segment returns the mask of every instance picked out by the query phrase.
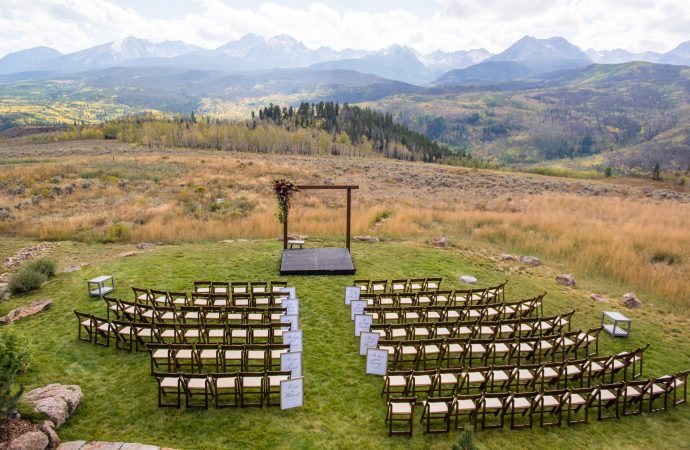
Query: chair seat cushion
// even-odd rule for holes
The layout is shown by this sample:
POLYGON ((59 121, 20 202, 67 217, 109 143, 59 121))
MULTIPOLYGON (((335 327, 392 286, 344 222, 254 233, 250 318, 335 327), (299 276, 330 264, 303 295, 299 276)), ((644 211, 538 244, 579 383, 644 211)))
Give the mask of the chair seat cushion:
POLYGON ((413 407, 412 404, 408 403, 404 403, 394 402, 395 403, 390 403, 391 409, 392 414, 399 415, 410 415, 412 412, 413 407))

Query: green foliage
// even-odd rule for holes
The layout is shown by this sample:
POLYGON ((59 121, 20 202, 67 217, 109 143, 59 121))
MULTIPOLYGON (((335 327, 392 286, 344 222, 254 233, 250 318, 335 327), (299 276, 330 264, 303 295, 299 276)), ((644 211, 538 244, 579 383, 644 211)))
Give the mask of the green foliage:
POLYGON ((23 392, 23 386, 18 389, 14 386, 17 374, 27 370, 31 362, 31 355, 28 349, 14 333, 8 331, 0 333, 0 421, 5 421, 9 414, 15 411, 20 397, 23 392))
POLYGON ((295 184, 286 179, 278 179, 274 181, 273 186, 278 202, 278 207, 277 216, 281 224, 285 224, 287 222, 291 196, 299 190, 295 184))
POLYGON ((26 293, 40 288, 44 282, 48 281, 48 276, 42 272, 39 271, 34 268, 24 265, 10 278, 9 285, 10 291, 14 294, 26 293))
POLYGON ((105 243, 109 243, 126 242, 130 235, 130 229, 126 224, 122 223, 118 223, 109 227, 103 236, 101 237, 100 242, 105 243))
POLYGON ((612 168, 609 166, 608 165, 605 169, 604 174, 606 178, 611 177, 612 173, 612 168))
POLYGON ((473 440, 473 432, 471 426, 466 425, 463 430, 460 434, 456 443, 452 446, 452 450, 478 450, 477 446, 473 440))
POLYGON ((656 163, 653 168, 652 171, 652 179, 655 181, 661 181, 661 172, 659 163, 656 163))
POLYGON ((53 277, 55 275, 57 266, 56 262, 54 260, 47 258, 38 258, 38 259, 30 261, 25 264, 25 267, 30 268, 30 269, 44 274, 48 279, 53 277))

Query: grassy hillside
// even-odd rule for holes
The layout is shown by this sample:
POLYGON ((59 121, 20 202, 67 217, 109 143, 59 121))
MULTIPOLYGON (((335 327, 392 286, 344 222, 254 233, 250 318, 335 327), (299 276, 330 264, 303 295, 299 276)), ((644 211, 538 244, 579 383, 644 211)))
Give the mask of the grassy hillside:
POLYGON ((635 166, 648 171, 657 162, 667 169, 686 170, 690 164, 690 135, 687 130, 690 119, 690 69, 684 67, 642 63, 628 63, 615 65, 594 65, 570 71, 559 72, 528 82, 488 86, 445 86, 415 94, 391 97, 367 104, 393 113, 396 118, 435 139, 467 149, 476 157, 512 164, 532 163, 565 158, 581 158, 580 167, 602 169, 610 164, 623 173, 635 166), (673 145, 669 147, 669 134, 673 145))
MULTIPOLYGON (((300 321, 304 334, 305 406, 285 412, 275 408, 181 410, 156 408, 156 383, 149 374, 148 354, 130 354, 77 341, 77 323, 72 310, 103 313, 104 302, 87 298, 83 280, 105 273, 116 276, 117 295, 131 299, 130 286, 146 286, 188 291, 195 279, 277 279, 280 244, 274 240, 228 244, 202 243, 164 246, 124 259, 114 255, 133 246, 62 243, 50 253, 62 266, 86 262, 92 264, 81 271, 59 275, 38 293, 15 297, 0 306, 0 314, 38 298, 53 298, 52 309, 11 326, 31 340, 36 363, 20 381, 30 388, 50 383, 80 384, 85 398, 75 413, 59 431, 62 441, 79 439, 140 442, 183 449, 260 448, 286 448, 449 449, 459 434, 427 435, 422 432, 417 411, 414 438, 388 437, 384 423, 385 404, 381 397, 382 377, 364 375, 364 359, 357 355, 358 346, 343 298, 344 286, 352 282, 350 277, 283 277, 296 287, 300 298, 300 321)), ((573 324, 574 328, 596 327, 602 310, 613 306, 588 300, 588 289, 614 296, 607 285, 584 280, 581 289, 559 287, 553 282, 554 270, 547 267, 514 271, 516 264, 498 263, 482 252, 465 249, 441 250, 414 243, 396 242, 375 245, 354 244, 353 255, 359 277, 386 278, 437 275, 445 277, 444 285, 458 287, 457 276, 473 273, 485 285, 509 279, 507 298, 519 299, 547 289, 544 311, 548 315, 576 308, 573 324)), ((686 430, 690 427, 690 406, 681 406, 668 412, 623 418, 619 420, 557 429, 523 431, 497 430, 478 433, 476 439, 481 449, 527 448, 540 449, 565 448, 576 449, 687 448, 686 430)), ((652 343, 645 355, 645 376, 655 376, 690 368, 690 346, 685 338, 690 331, 688 318, 668 315, 646 305, 642 310, 627 312, 633 320, 632 337, 614 340, 602 334, 599 351, 606 355, 652 343)), ((0 256, 7 256, 29 242, 0 238, 0 256)))

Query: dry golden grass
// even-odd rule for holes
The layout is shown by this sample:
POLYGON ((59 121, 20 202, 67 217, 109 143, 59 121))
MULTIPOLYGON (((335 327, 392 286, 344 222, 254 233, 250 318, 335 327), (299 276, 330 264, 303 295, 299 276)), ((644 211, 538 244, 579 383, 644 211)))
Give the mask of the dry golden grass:
MULTIPOLYGON (((130 242, 157 241, 170 242, 249 238, 277 238, 282 231, 274 214, 276 206, 270 187, 273 179, 284 176, 300 183, 358 183, 362 189, 353 193, 353 233, 402 240, 425 240, 445 234, 456 245, 474 244, 491 246, 492 251, 535 255, 561 265, 582 279, 593 277, 608 279, 623 289, 635 290, 679 311, 688 312, 690 304, 690 240, 688 234, 690 203, 650 199, 646 187, 608 181, 573 182, 536 177, 383 160, 254 155, 230 153, 123 153, 121 144, 113 144, 110 155, 88 157, 80 155, 65 156, 38 163, 0 165, 0 206, 8 208, 14 219, 0 221, 0 233, 49 240, 119 241, 130 242), (54 187, 61 187, 62 195, 54 194, 54 187), (35 205, 31 198, 42 195, 35 205), (73 194, 65 193, 73 185, 73 194)), ((294 199, 289 225, 292 233, 328 237, 345 235, 343 192, 299 192, 294 199)), ((54 144, 68 149, 70 143, 54 144)))

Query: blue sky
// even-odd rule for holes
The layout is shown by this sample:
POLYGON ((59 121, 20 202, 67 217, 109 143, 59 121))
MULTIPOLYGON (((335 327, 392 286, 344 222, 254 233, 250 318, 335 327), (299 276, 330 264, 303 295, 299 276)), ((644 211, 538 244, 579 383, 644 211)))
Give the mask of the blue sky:
POLYGON ((410 46, 424 53, 439 49, 450 51, 483 47, 497 53, 525 35, 540 37, 562 36, 584 49, 595 48, 600 50, 622 48, 632 51, 667 51, 684 41, 690 40, 690 1, 676 0, 352 0, 345 1, 325 0, 186 0, 0 0, 0 55, 39 45, 50 46, 62 52, 70 52, 133 35, 155 41, 180 40, 208 48, 214 48, 249 33, 265 36, 287 33, 312 48, 324 45, 337 49, 352 48, 375 50, 397 43, 410 46))

